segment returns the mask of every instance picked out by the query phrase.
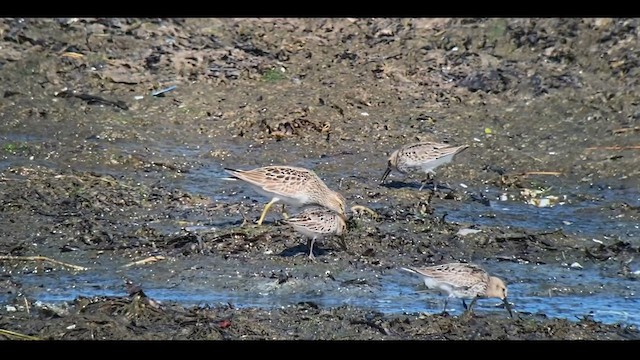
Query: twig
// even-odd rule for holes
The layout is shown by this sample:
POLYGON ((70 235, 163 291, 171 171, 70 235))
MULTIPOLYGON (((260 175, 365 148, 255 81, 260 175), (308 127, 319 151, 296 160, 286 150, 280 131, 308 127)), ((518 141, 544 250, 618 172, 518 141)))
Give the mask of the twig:
POLYGON ((525 172, 509 174, 505 174, 505 176, 520 176, 539 175, 553 175, 558 176, 563 174, 562 172, 550 171, 525 171, 525 172))
POLYGON ((591 147, 585 149, 587 150, 625 150, 636 149, 640 149, 640 145, 634 145, 630 146, 615 146, 595 147, 591 147))
POLYGON ((8 330, 2 329, 0 329, 0 334, 2 334, 6 336, 12 336, 19 339, 30 340, 42 340, 38 337, 32 336, 19 333, 8 330))
POLYGON ((522 174, 523 176, 534 175, 555 175, 557 176, 562 175, 562 172, 550 171, 530 171, 526 172, 523 172, 522 174))
POLYGON ((84 56, 83 54, 74 52, 66 52, 60 55, 62 57, 77 58, 75 59, 83 58, 84 56))
POLYGON ((127 264, 123 265, 123 267, 129 267, 135 265, 140 265, 150 263, 154 263, 158 261, 164 260, 166 258, 163 256, 150 256, 150 257, 132 262, 127 264))
POLYGON ((612 130, 612 131, 614 134, 627 132, 634 131, 640 131, 640 127, 632 127, 630 128, 623 128, 612 130))
POLYGON ((538 162, 543 162, 543 160, 535 157, 531 155, 527 154, 526 155, 530 157, 534 160, 538 162))
POLYGON ((18 256, 4 255, 0 255, 0 260, 11 260, 34 261, 45 261, 64 266, 69 267, 73 269, 82 271, 87 270, 90 268, 75 265, 67 263, 46 257, 42 256, 18 256))
POLYGON ((150 95, 155 96, 164 96, 164 93, 171 91, 177 88, 177 87, 178 86, 174 85, 157 91, 155 91, 150 95))

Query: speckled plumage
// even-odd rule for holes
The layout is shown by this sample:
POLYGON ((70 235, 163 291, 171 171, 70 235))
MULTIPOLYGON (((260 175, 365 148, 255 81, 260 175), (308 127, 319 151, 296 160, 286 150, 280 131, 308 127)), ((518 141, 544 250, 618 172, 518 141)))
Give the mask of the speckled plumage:
POLYGON ((343 236, 346 234, 347 228, 344 215, 321 207, 308 207, 298 214, 285 220, 284 223, 290 225, 296 230, 308 238, 309 257, 313 260, 313 245, 317 239, 332 235, 343 236))
POLYGON ((489 275, 486 271, 477 265, 466 263, 450 263, 425 267, 402 267, 403 270, 419 275, 428 289, 437 289, 446 292, 449 298, 457 298, 461 299, 466 310, 471 311, 473 305, 478 298, 497 298, 502 299, 506 307, 511 315, 511 311, 507 299, 507 287, 503 280, 497 277, 489 275), (471 305, 467 308, 464 299, 472 299, 471 305))
POLYGON ((418 172, 435 175, 434 169, 452 161, 455 155, 466 149, 468 145, 452 146, 448 144, 432 142, 421 142, 418 143, 406 145, 394 151, 388 159, 388 165, 380 181, 382 184, 393 169, 403 174, 408 174, 418 172))
POLYGON ((264 196, 272 199, 265 207, 258 222, 259 226, 263 221, 270 206, 279 201, 295 207, 310 205, 317 205, 322 206, 341 214, 345 214, 345 200, 342 195, 328 188, 326 184, 312 171, 304 168, 288 166, 268 166, 249 170, 238 170, 225 168, 226 173, 232 174, 232 178, 225 178, 231 180, 242 180, 251 186, 255 191, 264 196))

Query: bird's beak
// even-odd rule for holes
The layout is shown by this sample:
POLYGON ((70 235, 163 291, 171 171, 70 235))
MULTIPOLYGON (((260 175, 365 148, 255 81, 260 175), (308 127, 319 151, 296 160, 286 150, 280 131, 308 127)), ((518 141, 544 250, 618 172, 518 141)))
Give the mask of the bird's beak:
POLYGON ((388 166, 383 175, 380 181, 380 183, 383 183, 387 177, 390 173, 391 171, 391 167, 388 166))
POLYGON ((339 243, 341 247, 342 247, 344 251, 347 251, 348 249, 345 237, 345 234, 343 234, 339 236, 339 243))
POLYGON ((506 296, 503 300, 504 305, 506 310, 508 311, 511 318, 513 318, 513 314, 512 311, 511 306, 506 296))

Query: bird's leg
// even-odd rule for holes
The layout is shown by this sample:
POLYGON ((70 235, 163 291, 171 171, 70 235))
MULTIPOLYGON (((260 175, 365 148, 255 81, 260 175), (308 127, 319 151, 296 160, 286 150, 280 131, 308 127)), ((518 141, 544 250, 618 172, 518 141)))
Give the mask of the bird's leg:
POLYGON ((434 171, 430 171, 428 174, 428 177, 432 180, 434 188, 433 187, 434 194, 437 190, 437 183, 435 179, 435 173, 434 171))
POLYGON ((248 222, 247 218, 244 213, 240 212, 242 213, 240 213, 243 219, 242 223, 241 223, 240 227, 244 227, 248 222))
POLYGON ((309 257, 311 260, 315 260, 315 257, 313 253, 313 246, 315 242, 316 238, 314 236, 313 238, 309 238, 307 243, 309 250, 309 257))
POLYGON ((445 298, 444 303, 443 311, 442 314, 446 314, 447 313, 446 310, 447 305, 448 301, 448 298, 445 298))
POLYGON ((469 309, 468 308, 467 303, 466 305, 465 299, 462 299, 462 303, 465 310, 469 309))
POLYGON ((472 311, 472 309, 475 303, 477 302, 478 298, 479 297, 474 297, 469 305, 469 311, 472 311))
POLYGON ((288 219, 289 216, 288 215, 285 208, 285 204, 283 202, 282 207, 282 215, 285 220, 288 219))
POLYGON ((273 198, 270 202, 266 204, 262 213, 257 223, 259 225, 261 225, 264 220, 265 217, 268 210, 272 205, 278 201, 278 199, 277 198, 273 198))
POLYGON ((432 181, 434 186, 433 190, 434 192, 437 191, 437 184, 435 180, 435 172, 434 172, 431 170, 429 170, 425 179, 421 181, 421 186, 419 189, 419 191, 421 191, 427 183, 427 182, 431 180, 432 181))
POLYGON ((426 184, 426 183, 428 179, 425 179, 421 181, 421 188, 420 186, 419 191, 423 191, 422 190, 426 184))
MULTIPOLYGON (((465 305, 465 311, 463 314, 463 316, 470 316, 472 312, 472 309, 478 298, 479 297, 474 297, 469 305, 468 309, 465 305)), ((463 300, 463 305, 464 303, 464 298, 463 300)))

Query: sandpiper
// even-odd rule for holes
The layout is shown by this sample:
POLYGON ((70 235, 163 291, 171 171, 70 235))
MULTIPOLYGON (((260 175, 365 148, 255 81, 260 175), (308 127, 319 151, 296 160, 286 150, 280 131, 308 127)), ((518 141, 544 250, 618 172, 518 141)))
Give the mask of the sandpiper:
POLYGON ((432 266, 422 267, 401 267, 404 270, 421 276, 427 288, 441 290, 448 294, 443 312, 446 311, 447 300, 450 298, 461 298, 466 313, 470 313, 475 302, 480 298, 498 298, 503 300, 504 305, 512 318, 513 315, 507 297, 507 287, 503 280, 495 276, 491 276, 483 269, 477 265, 466 263, 449 263, 432 266), (472 299, 471 305, 467 306, 464 299, 472 299))
POLYGON ((345 198, 339 193, 332 190, 311 170, 299 167, 285 166, 267 166, 249 170, 240 170, 225 168, 225 171, 233 176, 229 178, 223 178, 229 180, 241 180, 247 183, 258 193, 272 199, 266 205, 257 223, 261 225, 269 208, 278 201, 296 207, 308 205, 319 205, 341 214, 345 214, 345 198))
POLYGON ((325 208, 313 206, 303 209, 303 211, 285 220, 284 223, 293 226, 294 229, 308 238, 309 258, 314 259, 313 248, 316 239, 332 235, 340 235, 341 245, 346 250, 346 245, 344 238, 347 228, 345 215, 337 213, 331 210, 325 208))
MULTIPOLYGON (((444 143, 428 142, 417 143, 406 145, 394 151, 388 159, 388 165, 380 181, 381 185, 391 172, 395 170, 403 174, 408 174, 417 172, 421 172, 430 175, 435 175, 434 169, 453 160, 454 156, 467 148, 467 145, 453 146, 444 143)), ((420 189, 421 191, 428 179, 424 179, 420 189)))

